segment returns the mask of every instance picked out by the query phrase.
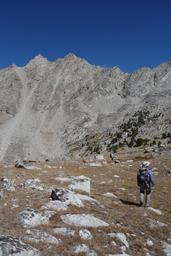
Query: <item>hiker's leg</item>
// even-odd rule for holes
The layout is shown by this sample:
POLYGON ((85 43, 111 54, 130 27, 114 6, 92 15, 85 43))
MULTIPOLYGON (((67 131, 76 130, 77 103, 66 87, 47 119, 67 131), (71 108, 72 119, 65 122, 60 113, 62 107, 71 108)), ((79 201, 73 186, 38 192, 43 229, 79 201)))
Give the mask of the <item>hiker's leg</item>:
POLYGON ((148 189, 147 187, 146 194, 147 194, 146 207, 149 207, 151 202, 151 187, 149 187, 148 189))
POLYGON ((141 185, 140 188, 140 206, 143 205, 144 201, 144 195, 145 189, 143 185, 141 185))

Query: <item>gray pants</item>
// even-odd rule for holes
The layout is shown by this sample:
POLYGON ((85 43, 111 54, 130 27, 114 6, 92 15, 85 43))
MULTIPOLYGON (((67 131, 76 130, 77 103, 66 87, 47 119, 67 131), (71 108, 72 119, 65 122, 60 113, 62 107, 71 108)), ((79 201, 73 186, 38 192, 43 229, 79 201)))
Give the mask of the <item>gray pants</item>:
POLYGON ((151 198, 151 187, 152 186, 148 187, 144 185, 140 185, 140 205, 144 205, 144 206, 148 207, 150 206, 151 198))

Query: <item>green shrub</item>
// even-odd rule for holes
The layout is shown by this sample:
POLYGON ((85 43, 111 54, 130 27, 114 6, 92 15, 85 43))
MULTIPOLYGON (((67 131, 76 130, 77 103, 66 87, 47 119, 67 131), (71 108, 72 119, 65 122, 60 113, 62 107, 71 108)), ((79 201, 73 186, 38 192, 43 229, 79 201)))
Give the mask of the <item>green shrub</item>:
POLYGON ((156 145, 156 141, 154 139, 152 144, 155 145, 156 145))
POLYGON ((138 147, 143 145, 144 141, 142 138, 138 138, 136 141, 135 147, 138 147))
POLYGON ((117 137, 115 137, 111 140, 110 144, 114 144, 118 141, 117 137))
POLYGON ((162 134, 162 139, 163 139, 167 138, 167 134, 165 133, 162 134))
POLYGON ((111 147, 110 150, 110 151, 114 151, 112 152, 116 153, 118 149, 118 145, 115 145, 111 147))
POLYGON ((94 146, 93 152, 99 154, 100 154, 100 146, 98 144, 95 148, 94 146))

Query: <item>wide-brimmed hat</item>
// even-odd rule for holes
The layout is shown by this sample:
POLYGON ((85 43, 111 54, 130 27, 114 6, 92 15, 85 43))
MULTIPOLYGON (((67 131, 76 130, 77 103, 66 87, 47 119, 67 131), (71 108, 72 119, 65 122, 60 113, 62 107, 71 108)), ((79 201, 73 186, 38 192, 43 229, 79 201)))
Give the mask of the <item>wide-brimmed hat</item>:
POLYGON ((142 167, 148 167, 150 164, 150 162, 148 161, 143 161, 142 163, 142 167))

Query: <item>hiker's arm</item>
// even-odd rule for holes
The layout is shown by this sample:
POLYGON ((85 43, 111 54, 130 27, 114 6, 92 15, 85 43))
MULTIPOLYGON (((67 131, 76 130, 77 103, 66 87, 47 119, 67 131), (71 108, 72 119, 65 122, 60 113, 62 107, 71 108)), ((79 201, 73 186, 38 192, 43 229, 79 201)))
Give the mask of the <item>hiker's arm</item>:
POLYGON ((137 177, 137 185, 140 186, 140 179, 139 181, 140 174, 138 170, 137 177))
POLYGON ((150 176, 152 187, 156 186, 155 185, 154 176, 151 170, 150 176))

